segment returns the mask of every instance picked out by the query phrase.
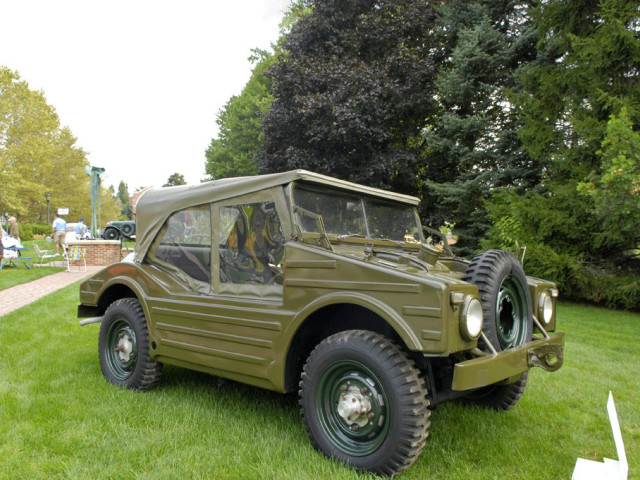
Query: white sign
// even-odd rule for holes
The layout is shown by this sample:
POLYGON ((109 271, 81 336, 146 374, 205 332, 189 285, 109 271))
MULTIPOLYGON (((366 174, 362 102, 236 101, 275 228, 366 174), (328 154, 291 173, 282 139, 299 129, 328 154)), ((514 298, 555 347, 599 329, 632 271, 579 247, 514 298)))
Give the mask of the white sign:
POLYGON ((612 393, 610 391, 607 406, 614 439, 619 460, 615 460, 604 458, 604 463, 578 458, 572 477, 572 480, 599 480, 603 479, 616 480, 627 480, 628 476, 628 465, 619 423, 613 399, 612 393))
POLYGON ((69 208, 58 208, 57 212, 59 216, 60 215, 69 215, 69 208))

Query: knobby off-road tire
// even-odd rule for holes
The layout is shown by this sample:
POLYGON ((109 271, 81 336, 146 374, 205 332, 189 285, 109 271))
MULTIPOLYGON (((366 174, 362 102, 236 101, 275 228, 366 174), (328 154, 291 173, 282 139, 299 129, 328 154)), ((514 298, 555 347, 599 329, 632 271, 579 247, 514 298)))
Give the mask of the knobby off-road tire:
POLYGON ((102 321, 99 334, 99 355, 102 372, 107 380, 117 386, 144 391, 154 388, 157 384, 160 378, 162 370, 162 364, 151 359, 149 349, 149 339, 145 315, 139 300, 132 298, 125 298, 116 301, 109 306, 102 321))
POLYGON ((326 456, 356 468, 382 475, 391 476, 408 468, 421 453, 428 435, 430 412, 426 386, 415 366, 395 344, 382 335, 365 330, 350 330, 333 335, 319 344, 310 355, 302 373, 299 392, 302 418, 313 445, 326 456))
MULTIPOLYGON (((533 324, 531 300, 524 271, 513 254, 500 250, 488 250, 474 258, 467 270, 464 280, 477 285, 482 303, 484 316, 483 331, 489 341, 497 351, 518 347, 531 340, 533 324)), ((498 410, 510 410, 523 395, 527 383, 528 371, 521 376, 477 390, 464 397, 463 402, 498 410)), ((481 339, 479 343, 480 348, 490 351, 481 339)))

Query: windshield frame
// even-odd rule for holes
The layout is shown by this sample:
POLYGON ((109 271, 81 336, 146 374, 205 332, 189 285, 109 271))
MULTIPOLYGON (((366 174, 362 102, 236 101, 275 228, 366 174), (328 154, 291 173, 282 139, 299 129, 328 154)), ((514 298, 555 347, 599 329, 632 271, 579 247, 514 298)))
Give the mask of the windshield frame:
POLYGON ((296 231, 301 238, 316 239, 324 237, 332 242, 353 244, 419 248, 424 241, 422 226, 415 204, 396 201, 385 197, 373 195, 347 189, 342 189, 319 184, 297 181, 291 183, 288 188, 288 194, 291 204, 292 216, 296 231), (296 195, 302 190, 334 197, 338 196, 344 198, 345 203, 349 202, 351 211, 359 213, 360 217, 353 219, 364 223, 359 228, 352 231, 346 231, 336 232, 327 227, 326 221, 321 213, 308 209, 296 201, 296 195), (405 225, 400 239, 396 229, 394 232, 386 231, 387 235, 374 235, 372 231, 374 226, 371 213, 376 205, 383 208, 387 207, 410 213, 413 221, 405 225), (321 226, 321 232, 304 228, 302 218, 295 212, 302 209, 320 217, 323 221, 314 223, 321 226), (413 232, 407 232, 412 228, 413 232), (411 225, 414 221, 416 225, 411 225))

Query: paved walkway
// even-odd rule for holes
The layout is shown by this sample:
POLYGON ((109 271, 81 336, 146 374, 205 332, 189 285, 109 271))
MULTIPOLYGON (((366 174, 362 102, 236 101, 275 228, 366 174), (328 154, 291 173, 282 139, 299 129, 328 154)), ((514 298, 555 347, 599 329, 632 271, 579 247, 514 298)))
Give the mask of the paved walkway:
POLYGON ((7 314, 59 289, 62 288, 104 268, 103 266, 87 266, 87 272, 70 272, 66 270, 23 284, 19 285, 0 291, 0 316, 7 314))

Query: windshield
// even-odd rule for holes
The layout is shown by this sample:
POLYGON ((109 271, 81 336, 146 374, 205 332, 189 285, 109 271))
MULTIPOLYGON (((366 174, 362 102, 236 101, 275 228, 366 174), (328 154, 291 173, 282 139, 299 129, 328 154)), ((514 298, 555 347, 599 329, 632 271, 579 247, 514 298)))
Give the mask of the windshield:
POLYGON ((418 243, 422 238, 419 218, 413 206, 390 202, 385 200, 358 194, 341 192, 330 188, 312 187, 296 184, 293 190, 293 198, 297 211, 296 220, 303 233, 320 233, 320 224, 317 217, 321 217, 326 233, 338 237, 359 237, 373 239, 383 239, 401 242, 418 243))

